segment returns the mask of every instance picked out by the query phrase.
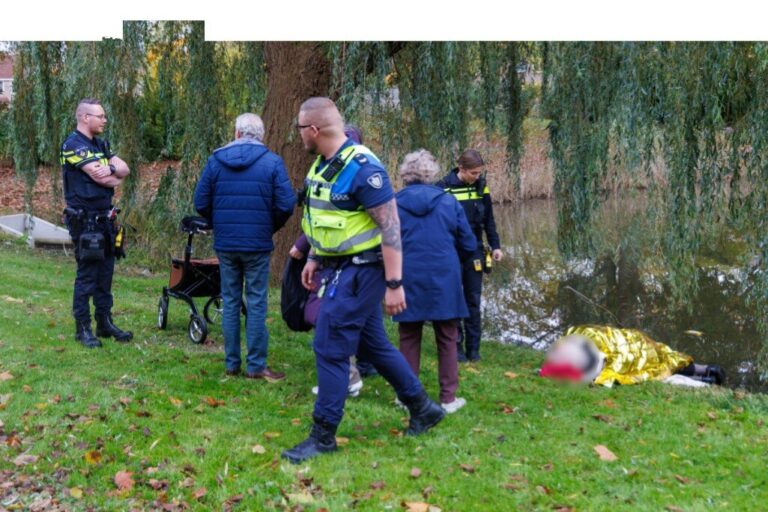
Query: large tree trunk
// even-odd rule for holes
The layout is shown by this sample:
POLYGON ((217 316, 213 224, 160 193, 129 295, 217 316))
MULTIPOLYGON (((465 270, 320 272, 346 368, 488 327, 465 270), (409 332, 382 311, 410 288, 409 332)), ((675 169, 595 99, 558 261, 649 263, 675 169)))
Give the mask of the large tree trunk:
MULTIPOLYGON (((300 188, 313 157, 306 152, 299 137, 294 128, 295 121, 301 102, 312 96, 324 96, 328 94, 331 80, 331 68, 321 42, 266 42, 264 46, 264 56, 268 83, 263 116, 266 125, 265 142, 269 148, 283 158, 290 178, 294 188, 300 188)), ((278 282, 283 265, 289 250, 300 233, 300 211, 299 208, 281 231, 276 234, 271 273, 273 285, 278 282)))

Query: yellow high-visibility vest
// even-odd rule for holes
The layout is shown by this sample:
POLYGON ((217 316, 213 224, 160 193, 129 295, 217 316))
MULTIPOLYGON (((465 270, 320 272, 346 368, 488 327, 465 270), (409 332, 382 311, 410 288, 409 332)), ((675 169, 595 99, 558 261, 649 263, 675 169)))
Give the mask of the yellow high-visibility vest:
POLYGON ((379 161, 367 147, 360 145, 352 145, 342 150, 338 156, 344 163, 342 168, 328 181, 322 176, 332 162, 320 168, 322 157, 318 156, 309 171, 305 184, 307 188, 305 205, 302 221, 302 228, 316 254, 322 256, 343 256, 359 253, 381 245, 381 230, 361 205, 354 211, 340 209, 332 203, 333 194, 345 194, 349 189, 341 189, 350 186, 361 166, 356 156, 362 155, 375 162, 379 161))

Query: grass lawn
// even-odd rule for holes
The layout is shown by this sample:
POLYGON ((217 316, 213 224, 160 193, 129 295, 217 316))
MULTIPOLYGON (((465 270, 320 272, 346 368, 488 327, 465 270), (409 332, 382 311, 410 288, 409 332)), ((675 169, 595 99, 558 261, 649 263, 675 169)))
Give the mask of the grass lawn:
MULTIPOLYGON (((270 366, 288 373, 285 381, 274 384, 224 376, 220 327, 212 326, 211 343, 195 347, 186 337, 188 314, 180 302, 172 300, 167 331, 156 330, 156 306, 165 277, 147 277, 123 262, 117 265, 115 287, 115 322, 135 332, 134 342, 124 346, 107 339, 102 350, 87 350, 74 342, 70 292, 74 275, 74 259, 58 253, 41 253, 4 239, 0 241, 0 510, 429 510, 426 503, 443 511, 568 510, 759 510, 768 504, 768 398, 727 389, 688 390, 655 383, 609 389, 561 385, 535 376, 542 354, 527 349, 484 342, 482 362, 461 366, 460 393, 469 404, 422 437, 403 438, 406 415, 393 404, 394 393, 380 377, 367 380, 359 398, 350 399, 339 431, 340 451, 297 466, 280 460, 280 452, 306 437, 311 419, 314 366, 310 335, 288 332, 279 317, 276 292, 271 292, 270 331, 270 366), (617 460, 601 460, 597 447, 604 446, 617 460)), ((427 338, 421 377, 432 397, 437 396, 436 356, 431 336, 427 338)))

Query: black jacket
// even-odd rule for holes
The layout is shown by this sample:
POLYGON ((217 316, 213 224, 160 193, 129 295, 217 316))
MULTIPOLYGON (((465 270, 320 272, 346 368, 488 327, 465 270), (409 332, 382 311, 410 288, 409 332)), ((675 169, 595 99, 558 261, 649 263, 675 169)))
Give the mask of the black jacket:
POLYGON ((477 238, 479 251, 483 246, 483 231, 485 233, 488 243, 493 250, 501 248, 500 242, 495 223, 491 198, 484 176, 480 177, 473 185, 465 184, 458 176, 458 169, 453 169, 449 174, 436 183, 436 186, 454 194, 464 209, 465 213, 473 232, 477 238), (465 199, 455 192, 466 188, 475 187, 477 194, 481 195, 482 199, 465 199))

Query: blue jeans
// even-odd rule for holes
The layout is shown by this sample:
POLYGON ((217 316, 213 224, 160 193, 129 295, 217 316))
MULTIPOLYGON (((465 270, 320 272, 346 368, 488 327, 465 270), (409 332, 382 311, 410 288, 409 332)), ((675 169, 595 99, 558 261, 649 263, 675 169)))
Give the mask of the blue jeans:
POLYGON ((247 310, 246 325, 246 341, 247 349, 246 372, 262 372, 266 367, 269 335, 266 326, 267 300, 270 252, 230 252, 216 251, 220 262, 221 292, 223 303, 222 327, 224 338, 226 370, 239 370, 241 365, 240 328, 241 303, 243 292, 243 285, 245 285, 245 301, 247 310))

